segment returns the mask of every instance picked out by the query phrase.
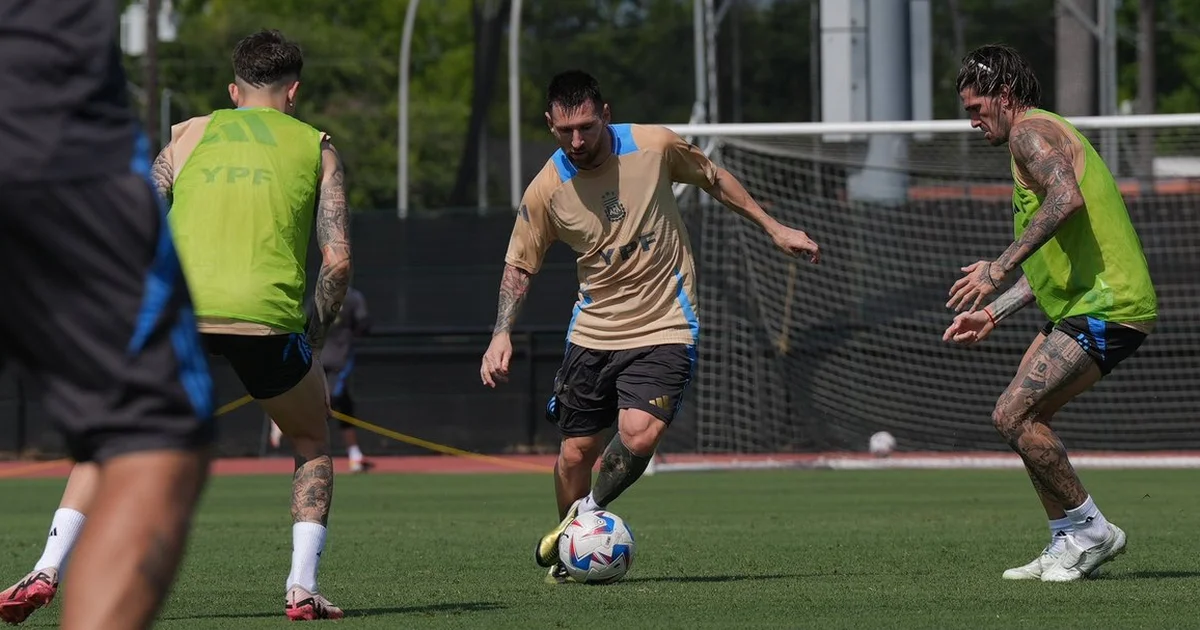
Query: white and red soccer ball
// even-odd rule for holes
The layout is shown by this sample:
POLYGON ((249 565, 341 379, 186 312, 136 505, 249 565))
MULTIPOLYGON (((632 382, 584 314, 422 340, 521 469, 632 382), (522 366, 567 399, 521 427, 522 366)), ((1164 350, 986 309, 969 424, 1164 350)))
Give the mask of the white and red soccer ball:
POLYGON ((600 510, 580 515, 569 524, 559 540, 559 556, 568 573, 576 582, 590 584, 606 584, 618 581, 624 577, 632 565, 634 557, 635 543, 631 530, 620 517, 608 511, 600 510))

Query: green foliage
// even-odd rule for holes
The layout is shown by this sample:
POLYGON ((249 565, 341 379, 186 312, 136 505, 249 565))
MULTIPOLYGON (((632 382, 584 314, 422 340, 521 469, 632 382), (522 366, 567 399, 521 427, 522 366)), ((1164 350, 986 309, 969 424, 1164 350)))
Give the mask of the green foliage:
MULTIPOLYGON (((174 91, 173 122, 228 105, 231 48, 240 37, 261 28, 278 28, 303 45, 307 56, 297 115, 333 135, 346 161, 353 207, 360 209, 392 208, 396 200, 398 55, 407 0, 175 0, 182 17, 178 42, 160 45, 160 85, 174 91)), ((525 0, 521 30, 520 123, 528 154, 551 145, 543 120, 545 83, 555 73, 568 68, 584 68, 598 77, 618 121, 663 123, 687 121, 694 99, 692 0, 525 0)), ((422 0, 414 33, 410 91, 410 192, 413 208, 441 207, 450 196, 471 109, 474 33, 471 0, 422 0)), ((721 120, 731 120, 736 111, 744 121, 803 121, 812 119, 811 0, 743 0, 722 25, 718 46, 721 120), (734 62, 741 89, 733 90, 734 62)), ((1049 0, 958 0, 933 2, 935 117, 946 118, 961 115, 954 83, 961 53, 981 44, 1000 41, 1014 45, 1032 60, 1049 106, 1053 106, 1056 80, 1054 3, 1049 0), (956 42, 956 5, 962 42, 956 42)), ((1200 1, 1159 0, 1157 44, 1159 111, 1198 111, 1200 99, 1200 1)), ((1134 40, 1139 2, 1126 0, 1121 6, 1121 98, 1135 96, 1137 75, 1134 40)), ((508 138, 507 40, 487 124, 494 154, 508 138)), ((507 161, 496 160, 489 177, 494 201, 507 177, 507 161)), ((130 60, 130 77, 141 84, 140 60, 130 60)))
POLYGON ((933 34, 937 38, 934 48, 934 117, 939 119, 961 117, 961 107, 955 83, 962 55, 979 46, 995 43, 1004 43, 1017 49, 1029 60, 1040 81, 1044 101, 1047 106, 1052 106, 1055 92, 1056 71, 1055 64, 1055 9, 1053 0, 957 0, 962 38, 962 49, 958 51, 955 39, 955 17, 948 2, 933 2, 933 34))
MULTIPOLYGON (((1200 4, 1192 0, 1158 0, 1156 4, 1155 67, 1156 113, 1184 113, 1200 111, 1200 20, 1200 4)), ((1136 100, 1138 83, 1137 40, 1139 2, 1128 0, 1120 7, 1119 20, 1122 26, 1119 54, 1122 64, 1119 89, 1121 100, 1136 100)))
MULTIPOLYGON (((332 135, 346 163, 351 205, 357 209, 395 206, 398 132, 398 61, 404 6, 389 0, 372 0, 338 3, 309 0, 186 0, 178 5, 184 19, 177 41, 159 46, 160 85, 174 91, 178 106, 172 117, 176 121, 230 105, 226 87, 232 79, 230 52, 240 38, 262 28, 277 28, 303 46, 306 62, 297 104, 297 116, 332 135)), ((436 205, 447 195, 469 111, 473 42, 469 16, 470 0, 424 2, 415 31, 410 92, 410 160, 413 205, 436 205)), ((131 76, 138 77, 141 70, 133 68, 131 76)))

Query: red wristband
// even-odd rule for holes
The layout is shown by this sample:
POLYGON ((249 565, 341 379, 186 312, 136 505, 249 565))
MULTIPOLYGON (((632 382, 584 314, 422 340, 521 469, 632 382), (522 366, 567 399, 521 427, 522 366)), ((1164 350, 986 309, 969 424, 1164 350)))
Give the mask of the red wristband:
POLYGON ((994 328, 997 324, 997 323, 995 319, 987 307, 983 311, 988 317, 994 328))

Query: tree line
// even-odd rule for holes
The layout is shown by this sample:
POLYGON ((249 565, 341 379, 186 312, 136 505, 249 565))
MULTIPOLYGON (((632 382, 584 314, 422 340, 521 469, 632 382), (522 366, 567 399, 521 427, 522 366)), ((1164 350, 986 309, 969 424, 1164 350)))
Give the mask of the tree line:
MULTIPOLYGON (((230 51, 239 38, 260 28, 277 28, 303 45, 306 61, 297 115, 333 136, 346 161, 353 207, 360 211, 396 207, 398 55, 406 2, 397 0, 175 0, 180 21, 177 40, 157 46, 157 86, 171 90, 172 122, 229 105, 225 87, 231 79, 230 51)), ((533 142, 549 140, 542 120, 544 83, 556 72, 575 66, 599 77, 617 120, 639 122, 685 122, 693 104, 692 0, 525 0, 521 29, 521 120, 523 137, 533 142)), ((507 55, 509 0, 425 0, 418 13, 412 49, 410 100, 410 171, 413 208, 474 205, 481 137, 497 148, 508 138, 507 55)), ((813 120, 818 84, 812 80, 815 0, 738 0, 726 14, 717 39, 720 120, 758 122, 813 120)), ((1059 77, 1055 67, 1055 3, 1051 0, 935 0, 933 7, 935 118, 959 116, 954 78, 961 55, 974 46, 999 40, 1014 45, 1032 59, 1051 106, 1059 77)), ((1157 111, 1195 111, 1200 104, 1200 1, 1157 0, 1155 44, 1157 111)), ((1119 9, 1120 96, 1133 99, 1137 89, 1136 36, 1139 2, 1125 1, 1119 9)), ((508 164, 488 159, 490 182, 506 181, 508 164)), ((139 82, 144 73, 142 59, 128 59, 131 80, 139 82)), ((504 194, 488 191, 495 205, 507 204, 504 194)))

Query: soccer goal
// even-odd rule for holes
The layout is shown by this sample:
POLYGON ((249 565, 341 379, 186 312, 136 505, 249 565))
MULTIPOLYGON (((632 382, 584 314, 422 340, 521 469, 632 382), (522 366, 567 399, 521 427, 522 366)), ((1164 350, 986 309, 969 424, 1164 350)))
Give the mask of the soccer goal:
MULTIPOLYGON (((679 189, 698 258, 702 336, 699 367, 683 415, 669 434, 658 470, 728 466, 1019 466, 989 422, 993 404, 1044 321, 1035 304, 1008 320, 982 345, 967 350, 940 341, 953 315, 945 306, 948 290, 966 263, 995 259, 1012 240, 1010 158, 1006 147, 992 147, 964 120, 912 122, 684 125, 673 127, 741 179, 768 211, 787 224, 807 231, 822 247, 824 259, 818 267, 782 256, 756 227, 691 188, 679 189), (898 440, 897 454, 885 460, 865 456, 871 434, 889 431, 898 440)), ((1200 459, 1178 451, 1200 450, 1200 166, 1200 118, 1200 114, 1073 118, 1115 173, 1149 261, 1159 300, 1159 326, 1137 353, 1091 391, 1061 411, 1055 425, 1072 452, 1121 452, 1120 459, 1098 455, 1087 461, 1095 465, 1196 465, 1200 459)))

